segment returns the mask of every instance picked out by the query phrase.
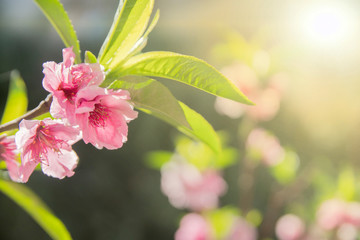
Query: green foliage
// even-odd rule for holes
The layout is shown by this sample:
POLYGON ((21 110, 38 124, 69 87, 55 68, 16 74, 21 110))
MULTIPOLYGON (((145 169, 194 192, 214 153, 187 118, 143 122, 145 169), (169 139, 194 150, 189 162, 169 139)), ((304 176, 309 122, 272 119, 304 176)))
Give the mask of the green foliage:
POLYGON ((148 166, 155 169, 160 169, 162 165, 169 161, 171 157, 175 155, 179 155, 185 159, 188 162, 193 165, 200 170, 205 170, 210 168, 219 169, 223 169, 233 164, 236 158, 237 153, 235 149, 231 148, 223 148, 221 152, 216 152, 208 145, 202 142, 196 141, 182 135, 178 136, 175 142, 176 148, 176 152, 160 151, 155 151, 151 152, 146 156, 145 160, 148 166))
POLYGON ((140 53, 146 45, 147 44, 148 36, 150 33, 154 28, 159 20, 160 12, 158 9, 153 19, 148 28, 144 34, 136 43, 127 57, 127 58, 131 57, 136 54, 140 53))
POLYGON ((6 169, 7 167, 5 161, 0 161, 0 169, 6 169))
POLYGON ((137 55, 131 58, 122 65, 111 71, 104 82, 103 86, 107 86, 111 84, 111 82, 121 76, 132 75, 137 75, 159 77, 175 80, 189 85, 209 93, 243 103, 248 104, 253 104, 234 84, 213 67, 202 60, 192 57, 170 52, 148 52, 146 53, 137 55))
POLYGON ((285 155, 283 161, 276 165, 271 168, 271 172, 278 182, 285 185, 289 183, 295 179, 296 177, 297 170, 299 165, 299 160, 298 156, 294 151, 287 149, 285 149, 285 155))
POLYGON ((97 59, 95 55, 89 51, 85 51, 85 63, 97 63, 97 59))
POLYGON ((261 223, 263 219, 262 215, 260 211, 256 209, 253 209, 251 210, 247 213, 245 218, 246 220, 247 221, 257 227, 260 226, 261 223))
POLYGON ((221 152, 221 145, 216 133, 210 124, 199 114, 182 103, 177 101, 176 99, 167 88, 158 82, 148 78, 131 76, 133 77, 124 77, 114 83, 109 87, 113 89, 125 89, 129 91, 132 98, 131 100, 138 109, 154 116, 172 125, 182 132, 192 137, 199 139, 208 145, 216 152, 221 152))
POLYGON ((345 168, 343 169, 342 169, 340 173, 339 172, 337 191, 337 195, 343 199, 350 201, 354 200, 356 190, 355 183, 356 180, 355 179, 354 173, 351 168, 345 168))
POLYGON ((131 100, 135 107, 164 121, 176 127, 184 126, 190 128, 183 111, 180 105, 176 99, 168 89, 159 82, 145 77, 130 76, 121 78, 113 83, 109 88, 116 89, 124 89, 129 91, 131 96, 131 100))
POLYGON ((164 151, 154 151, 146 154, 145 161, 146 165, 151 168, 157 170, 161 169, 161 168, 166 162, 170 161, 170 160, 173 155, 173 153, 172 152, 164 151))
POLYGON ((27 93, 25 84, 18 71, 15 70, 11 72, 10 77, 10 83, 9 88, 8 95, 4 112, 1 120, 1 124, 3 124, 19 117, 25 113, 26 113, 28 104, 27 93))
POLYGON ((193 141, 190 139, 183 136, 179 136, 176 141, 176 152, 185 158, 187 161, 201 170, 204 170, 209 168, 222 169, 234 163, 235 159, 237 153, 235 149, 229 148, 223 148, 221 152, 217 154, 214 154, 214 151, 206 145, 201 142, 193 141))
POLYGON ((5 181, 0 179, 0 191, 1 191, 29 213, 32 218, 54 239, 64 240, 68 240, 72 239, 70 234, 67 230, 65 226, 48 208, 42 201, 38 196, 29 189, 23 185, 11 182, 5 181))
POLYGON ((34 0, 38 5, 56 30, 63 41, 66 47, 73 47, 73 50, 76 56, 75 63, 81 63, 80 51, 80 47, 79 42, 77 38, 76 33, 68 16, 62 5, 59 0, 34 0))
POLYGON ((107 69, 112 69, 120 63, 132 50, 138 40, 139 40, 146 29, 154 4, 154 0, 125 0, 120 2, 115 17, 114 21, 108 34, 102 46, 98 56, 99 62, 107 69))
POLYGON ((212 211, 206 212, 206 216, 208 220, 209 219, 215 234, 215 239, 225 239, 226 236, 229 232, 232 226, 232 224, 234 220, 238 215, 239 217, 238 209, 231 207, 227 206, 229 207, 225 207, 218 209, 212 211))
POLYGON ((244 63, 249 66, 252 66, 253 62, 253 58, 256 51, 260 50, 259 46, 253 43, 248 41, 240 34, 236 31, 232 30, 226 30, 222 35, 224 38, 224 42, 218 44, 212 49, 212 53, 214 59, 219 62, 227 64, 231 64, 235 59, 244 63))
POLYGON ((221 151, 221 143, 218 136, 212 126, 208 123, 206 119, 201 116, 200 114, 193 110, 183 103, 179 101, 181 107, 184 112, 185 116, 187 120, 190 125, 191 129, 185 127, 179 126, 181 127, 177 127, 178 130, 187 135, 191 137, 194 137, 198 139, 208 145, 215 153, 219 154, 221 151))

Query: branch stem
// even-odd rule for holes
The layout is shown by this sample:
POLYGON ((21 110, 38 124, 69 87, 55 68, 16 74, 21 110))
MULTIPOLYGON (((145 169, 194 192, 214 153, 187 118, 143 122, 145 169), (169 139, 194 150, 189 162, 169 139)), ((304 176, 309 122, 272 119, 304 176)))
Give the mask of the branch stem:
POLYGON ((24 119, 32 119, 48 112, 49 112, 51 103, 52 101, 52 96, 50 93, 44 100, 40 102, 38 106, 20 117, 13 120, 4 124, 0 125, 0 133, 10 130, 18 128, 20 122, 24 119))

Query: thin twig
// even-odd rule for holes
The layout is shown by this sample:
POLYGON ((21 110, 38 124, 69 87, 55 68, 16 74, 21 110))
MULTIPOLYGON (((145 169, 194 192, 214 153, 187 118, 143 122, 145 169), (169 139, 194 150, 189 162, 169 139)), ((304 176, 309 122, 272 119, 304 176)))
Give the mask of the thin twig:
POLYGON ((40 102, 38 106, 25 114, 22 116, 13 120, 2 125, 0 125, 0 133, 10 130, 18 128, 20 122, 24 119, 32 119, 41 115, 45 113, 49 112, 50 107, 52 100, 52 96, 50 93, 44 100, 40 102))

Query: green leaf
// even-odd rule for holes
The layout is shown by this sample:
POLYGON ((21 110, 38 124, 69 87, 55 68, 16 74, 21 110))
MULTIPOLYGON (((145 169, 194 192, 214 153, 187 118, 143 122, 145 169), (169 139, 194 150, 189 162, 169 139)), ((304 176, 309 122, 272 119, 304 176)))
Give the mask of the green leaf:
POLYGON ((207 145, 201 142, 197 141, 195 141, 189 138, 182 135, 176 139, 176 152, 186 159, 186 161, 195 166, 200 170, 202 171, 211 168, 213 168, 216 161, 217 154, 214 154, 214 151, 207 145))
POLYGON ((26 113, 28 104, 27 93, 25 84, 18 71, 15 70, 11 72, 10 77, 10 82, 8 95, 4 112, 2 117, 1 124, 7 123, 8 122, 21 116, 26 113))
POLYGON ((181 126, 178 127, 177 126, 178 130, 191 137, 198 139, 208 145, 215 153, 220 154, 221 152, 221 143, 215 131, 211 125, 198 113, 183 103, 179 101, 180 104, 184 112, 186 118, 191 127, 191 129, 181 126))
POLYGON ((130 76, 121 78, 113 83, 109 88, 116 89, 124 89, 129 91, 131 98, 131 102, 133 102, 135 107, 164 121, 167 122, 176 127, 184 126, 190 128, 189 124, 180 105, 170 91, 163 85, 159 82, 149 78, 132 76, 128 77, 130 76))
POLYGON ((7 169, 6 162, 4 161, 0 161, 0 169, 7 169))
POLYGON ((95 55, 91 52, 89 51, 85 51, 85 63, 97 63, 97 59, 95 55))
POLYGON ((102 46, 98 57, 100 64, 104 65, 106 69, 111 69, 122 61, 132 50, 136 43, 142 36, 148 24, 155 0, 126 0, 124 1, 120 1, 112 26, 102 46))
POLYGON ((144 112, 154 116, 170 124, 175 127, 180 131, 189 136, 204 142, 217 153, 221 151, 221 143, 216 133, 210 124, 199 114, 184 104, 176 100, 176 99, 166 87, 157 81, 148 78, 136 76, 127 76, 113 82, 109 88, 116 89, 124 89, 129 91, 131 96, 131 101, 134 103, 135 107, 144 112))
POLYGON ((120 76, 129 75, 135 75, 161 77, 179 81, 197 88, 209 93, 243 103, 248 104, 253 104, 234 84, 213 67, 204 61, 191 56, 188 56, 170 52, 148 52, 146 53, 137 55, 131 58, 123 64, 114 69, 108 74, 107 78, 104 82, 104 86, 111 84, 111 82, 120 76))
POLYGON ((224 207, 209 211, 205 212, 205 216, 208 220, 210 223, 215 235, 215 239, 226 239, 226 236, 230 234, 229 233, 234 222, 234 221, 239 215, 238 209, 235 208, 235 207, 228 206, 224 207))
POLYGON ((136 43, 129 54, 124 60, 125 61, 129 58, 141 52, 146 45, 147 44, 148 36, 153 29, 156 25, 159 19, 160 13, 158 9, 153 19, 148 28, 144 34, 136 43))
POLYGON ((341 196, 342 198, 347 200, 348 201, 353 201, 356 191, 356 181, 353 170, 351 168, 347 167, 342 170, 341 171, 339 175, 338 180, 337 195, 341 196))
POLYGON ((229 148, 224 148, 219 154, 215 154, 213 149, 211 149, 208 145, 203 143, 204 142, 195 141, 184 136, 179 136, 176 140, 176 152, 180 154, 183 157, 190 163, 195 166, 202 171, 210 168, 219 169, 223 169, 234 163, 236 153, 235 149, 229 148))
POLYGON ((70 234, 63 223, 58 219, 42 201, 38 196, 25 186, 20 184, 15 183, 6 181, 0 179, 0 191, 1 191, 15 202, 27 212, 53 239, 66 240, 72 239, 70 234))
POLYGON ((146 154, 145 158, 145 162, 148 167, 158 170, 161 169, 162 166, 169 161, 173 155, 173 153, 172 152, 164 151, 154 151, 146 154))
POLYGON ((66 47, 73 47, 73 50, 76 56, 75 63, 81 63, 80 51, 80 47, 79 42, 77 38, 76 33, 68 16, 62 5, 59 0, 34 0, 38 5, 53 26, 61 38, 64 43, 66 47))
POLYGON ((153 19, 148 27, 146 31, 142 37, 143 38, 147 38, 148 36, 152 31, 155 27, 158 22, 160 16, 160 12, 161 11, 157 10, 153 18, 153 19))

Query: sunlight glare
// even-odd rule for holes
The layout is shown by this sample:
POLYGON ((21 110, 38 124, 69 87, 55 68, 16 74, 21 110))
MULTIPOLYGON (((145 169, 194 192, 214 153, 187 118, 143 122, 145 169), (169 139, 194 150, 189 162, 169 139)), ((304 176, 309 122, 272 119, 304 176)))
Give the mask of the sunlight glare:
POLYGON ((305 33, 311 42, 320 44, 331 45, 336 45, 348 39, 354 30, 353 21, 351 13, 348 9, 342 8, 338 6, 318 6, 320 7, 310 9, 307 14, 303 20, 305 33))

